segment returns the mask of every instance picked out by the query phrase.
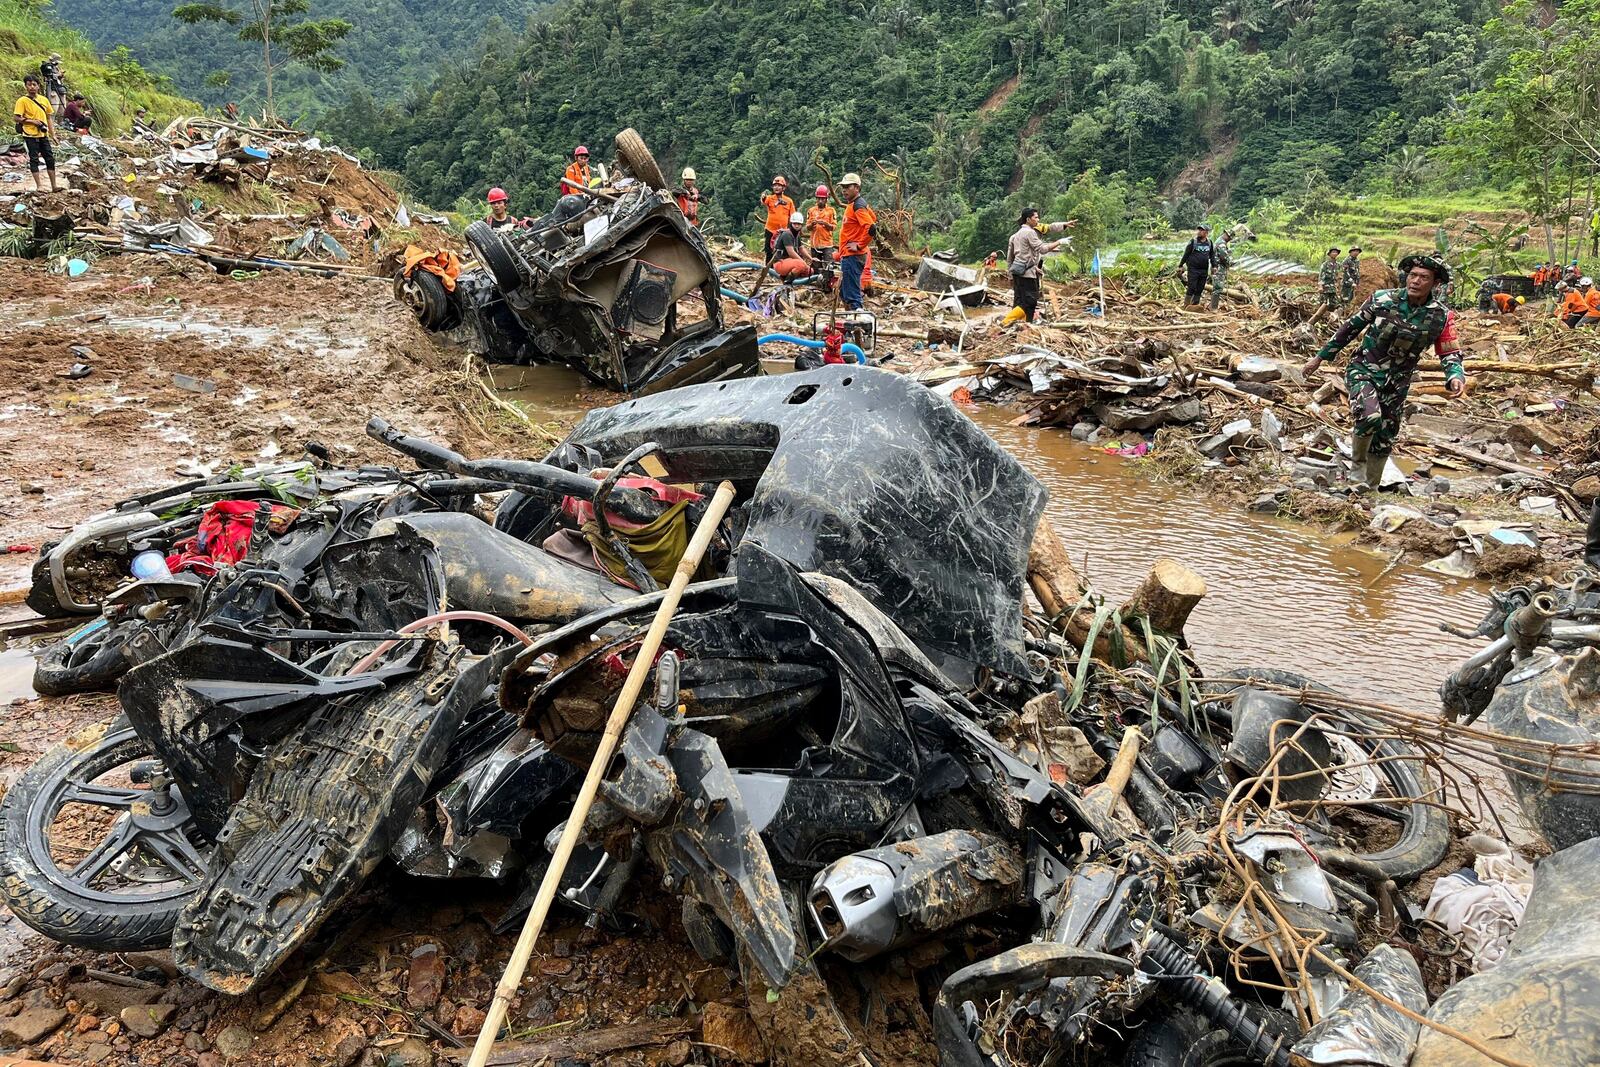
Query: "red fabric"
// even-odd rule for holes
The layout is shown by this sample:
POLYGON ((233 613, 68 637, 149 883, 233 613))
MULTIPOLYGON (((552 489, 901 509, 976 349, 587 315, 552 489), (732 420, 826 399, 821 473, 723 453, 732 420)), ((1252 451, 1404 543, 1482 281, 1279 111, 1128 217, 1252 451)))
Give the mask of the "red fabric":
POLYGON ((812 268, 799 258, 789 257, 778 261, 773 264, 773 271, 782 279, 786 280, 809 276, 812 272, 812 268))
MULTIPOLYGON (((652 478, 634 477, 625 477, 618 480, 617 487, 643 490, 652 494, 663 504, 671 505, 681 501, 700 501, 704 494, 671 486, 652 478)), ((594 509, 591 500, 568 496, 563 498, 562 513, 576 525, 580 527, 594 518, 594 509)), ((631 522, 608 510, 606 518, 612 527, 619 530, 629 530, 641 528, 641 524, 631 522)))
MULTIPOLYGON (((191 570, 206 576, 214 575, 218 566, 236 563, 248 553, 256 521, 262 502, 253 500, 225 500, 216 502, 206 509, 195 536, 178 543, 166 560, 169 571, 191 570)), ((286 519, 297 513, 296 509, 276 504, 270 506, 269 524, 286 524, 286 519)))
POLYGON ((1459 350, 1458 336, 1455 330, 1456 315, 1454 311, 1449 311, 1446 318, 1446 322, 1444 327, 1435 343, 1435 352, 1440 356, 1448 355, 1459 350))

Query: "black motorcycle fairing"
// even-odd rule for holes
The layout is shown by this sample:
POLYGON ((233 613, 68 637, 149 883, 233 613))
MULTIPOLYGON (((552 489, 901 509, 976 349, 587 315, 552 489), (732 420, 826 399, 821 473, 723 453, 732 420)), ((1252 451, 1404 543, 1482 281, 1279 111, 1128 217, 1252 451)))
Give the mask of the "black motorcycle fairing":
POLYGON ((565 442, 614 462, 648 440, 660 444, 657 455, 672 482, 732 480, 748 503, 749 524, 739 549, 757 543, 803 572, 816 571, 851 582, 949 672, 960 675, 982 665, 1015 676, 1029 676, 1020 621, 1028 552, 1047 495, 1042 485, 1010 455, 948 401, 894 373, 843 366, 793 374, 692 386, 590 412, 565 442))

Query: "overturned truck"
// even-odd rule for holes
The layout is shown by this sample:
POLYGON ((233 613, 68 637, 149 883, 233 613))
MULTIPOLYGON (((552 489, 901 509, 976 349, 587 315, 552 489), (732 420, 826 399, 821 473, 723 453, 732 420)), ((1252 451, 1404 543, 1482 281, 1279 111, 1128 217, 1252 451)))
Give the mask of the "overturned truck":
POLYGON ((631 129, 617 136, 618 174, 608 185, 562 196, 548 214, 496 230, 485 221, 472 222, 465 235, 478 263, 448 285, 440 275, 415 269, 397 278, 396 292, 429 331, 448 331, 492 363, 564 362, 606 388, 626 393, 648 393, 681 385, 753 376, 761 372, 754 328, 724 329, 715 264, 699 230, 684 218, 647 149, 631 129))

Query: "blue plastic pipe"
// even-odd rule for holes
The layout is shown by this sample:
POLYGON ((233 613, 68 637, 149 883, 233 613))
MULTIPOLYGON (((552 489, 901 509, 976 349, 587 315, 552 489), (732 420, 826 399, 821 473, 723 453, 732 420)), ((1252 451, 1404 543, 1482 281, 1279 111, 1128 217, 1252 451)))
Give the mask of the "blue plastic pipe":
MULTIPOLYGON (((782 342, 794 344, 813 350, 823 350, 826 346, 825 342, 818 340, 806 339, 787 334, 769 334, 758 338, 758 345, 762 345, 772 342, 782 342)), ((867 365, 867 359, 862 349, 855 344, 846 342, 841 347, 841 351, 854 356, 858 364, 867 365)))
POLYGON ((725 272, 732 269, 738 269, 742 268, 751 269, 758 269, 762 268, 763 264, 749 261, 741 261, 720 265, 717 269, 719 273, 725 272))

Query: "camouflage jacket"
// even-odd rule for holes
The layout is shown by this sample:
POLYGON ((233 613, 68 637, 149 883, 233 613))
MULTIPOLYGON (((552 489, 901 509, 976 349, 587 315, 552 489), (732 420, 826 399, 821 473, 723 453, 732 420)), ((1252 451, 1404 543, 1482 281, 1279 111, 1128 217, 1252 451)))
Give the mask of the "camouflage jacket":
POLYGON ((1359 284, 1360 266, 1360 259, 1346 258, 1341 274, 1341 292, 1347 299, 1354 294, 1359 284))
POLYGON ((1378 290, 1337 331, 1318 353, 1318 359, 1329 359, 1365 330, 1361 347, 1351 362, 1382 372, 1389 379, 1410 378, 1427 346, 1433 346, 1448 379, 1464 378, 1464 369, 1454 326, 1456 315, 1433 294, 1426 304, 1411 306, 1404 289, 1378 290))
POLYGON ((1325 258, 1319 270, 1319 285, 1322 292, 1326 294, 1332 294, 1336 292, 1338 279, 1339 263, 1325 258))

